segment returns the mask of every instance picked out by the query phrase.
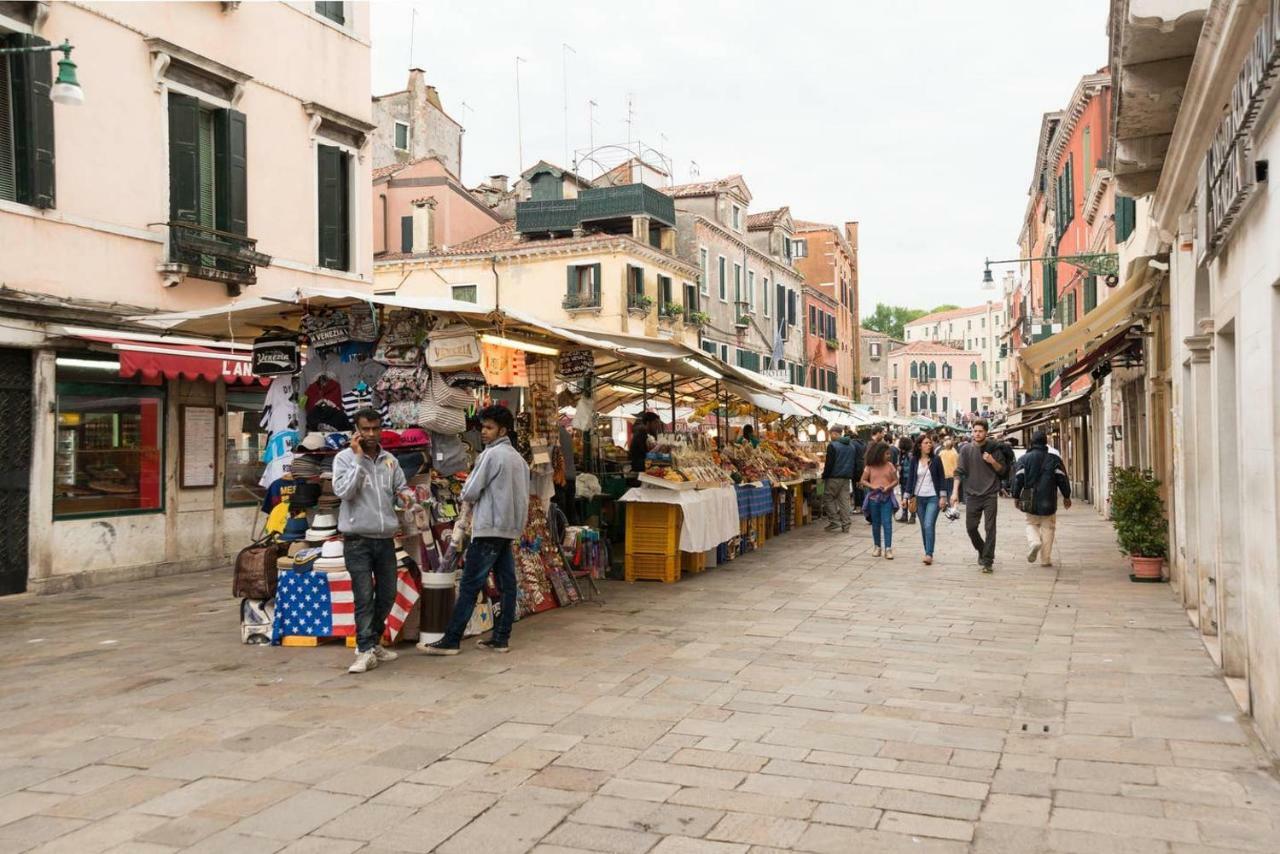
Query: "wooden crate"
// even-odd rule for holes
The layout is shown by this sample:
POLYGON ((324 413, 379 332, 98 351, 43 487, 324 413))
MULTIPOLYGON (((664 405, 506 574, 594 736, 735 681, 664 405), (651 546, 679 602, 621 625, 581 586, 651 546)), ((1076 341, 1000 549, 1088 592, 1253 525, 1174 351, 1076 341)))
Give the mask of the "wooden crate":
POLYGON ((676 555, 680 526, 680 508, 676 505, 630 502, 627 509, 625 552, 643 554, 676 555))
POLYGON ((681 573, 687 573, 694 574, 702 572, 706 569, 706 554, 703 552, 680 552, 681 573))
POLYGON ((332 643, 344 643, 349 648, 355 648, 357 639, 353 636, 342 637, 336 636, 298 636, 286 635, 281 638, 281 646, 288 647, 315 647, 332 643))
POLYGON ((667 583, 673 583, 679 580, 681 575, 681 561, 678 555, 626 552, 624 576, 629 583, 639 580, 655 580, 667 583))

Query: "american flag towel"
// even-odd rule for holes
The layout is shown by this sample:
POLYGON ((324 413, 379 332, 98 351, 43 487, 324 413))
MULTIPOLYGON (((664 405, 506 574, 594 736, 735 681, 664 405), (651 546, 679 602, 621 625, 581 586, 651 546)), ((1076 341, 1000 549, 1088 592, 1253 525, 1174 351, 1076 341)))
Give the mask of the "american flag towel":
POLYGON ((284 636, 346 637, 355 635, 354 601, 350 576, 346 571, 324 572, 311 571, 302 573, 284 572, 279 576, 271 643, 278 645, 284 636))
POLYGON ((405 622, 414 604, 418 601, 420 594, 418 587, 409 571, 401 566, 398 571, 396 599, 386 620, 385 633, 386 639, 393 643, 399 640, 405 622))

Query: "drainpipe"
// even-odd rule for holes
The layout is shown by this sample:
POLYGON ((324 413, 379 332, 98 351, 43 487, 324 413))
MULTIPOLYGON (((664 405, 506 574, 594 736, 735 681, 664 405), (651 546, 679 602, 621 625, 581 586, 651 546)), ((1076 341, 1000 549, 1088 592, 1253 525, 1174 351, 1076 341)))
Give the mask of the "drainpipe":
POLYGON ((496 268, 496 255, 490 257, 490 262, 495 284, 495 300, 494 311, 498 312, 500 304, 500 277, 496 268))

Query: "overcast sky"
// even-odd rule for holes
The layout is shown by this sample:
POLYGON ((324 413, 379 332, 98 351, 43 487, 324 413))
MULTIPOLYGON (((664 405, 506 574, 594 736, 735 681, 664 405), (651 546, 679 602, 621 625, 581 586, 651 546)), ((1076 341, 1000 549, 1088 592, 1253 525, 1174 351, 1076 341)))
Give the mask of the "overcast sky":
POLYGON ((403 89, 410 61, 410 32, 414 33, 413 64, 424 68, 450 114, 465 125, 462 178, 469 187, 493 173, 519 174, 515 56, 526 59, 520 68, 524 166, 565 160, 563 57, 567 55, 569 150, 586 149, 589 138, 588 99, 597 101, 594 143, 627 141, 627 95, 633 103, 632 137, 664 150, 672 158, 676 182, 688 181, 693 160, 703 180, 742 172, 753 194, 752 211, 788 205, 796 218, 829 222, 860 221, 861 304, 864 315, 880 300, 925 309, 944 302, 975 304, 993 295, 979 288, 983 257, 1014 257, 1042 113, 1063 108, 1079 77, 1106 65, 1106 0, 978 0, 845 0, 777 2, 500 0, 381 0, 372 6, 374 93, 403 89))

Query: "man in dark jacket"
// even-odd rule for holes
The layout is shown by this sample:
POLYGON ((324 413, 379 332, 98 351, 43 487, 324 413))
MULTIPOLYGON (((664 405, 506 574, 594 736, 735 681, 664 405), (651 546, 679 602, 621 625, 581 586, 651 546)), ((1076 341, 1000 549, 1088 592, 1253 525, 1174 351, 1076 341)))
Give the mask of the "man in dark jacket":
POLYGON ((853 506, 858 508, 862 507, 862 489, 858 486, 865 468, 866 446, 857 436, 855 432, 849 431, 848 439, 854 451, 854 468, 852 482, 852 490, 853 506))
POLYGON ((1056 528, 1057 494, 1061 491, 1065 508, 1071 508, 1070 483, 1060 456, 1049 453, 1046 433, 1038 430, 1032 437, 1030 448, 1019 461, 1013 480, 1012 493, 1020 505, 1025 505, 1023 493, 1026 489, 1030 508, 1026 513, 1028 547, 1027 562, 1032 563, 1039 557, 1041 566, 1052 567, 1051 554, 1056 528))
POLYGON ((855 450, 850 440, 839 427, 831 427, 831 440, 827 447, 823 472, 825 509, 828 520, 827 531, 832 532, 838 530, 845 532, 849 531, 851 510, 851 490, 856 458, 855 450))

